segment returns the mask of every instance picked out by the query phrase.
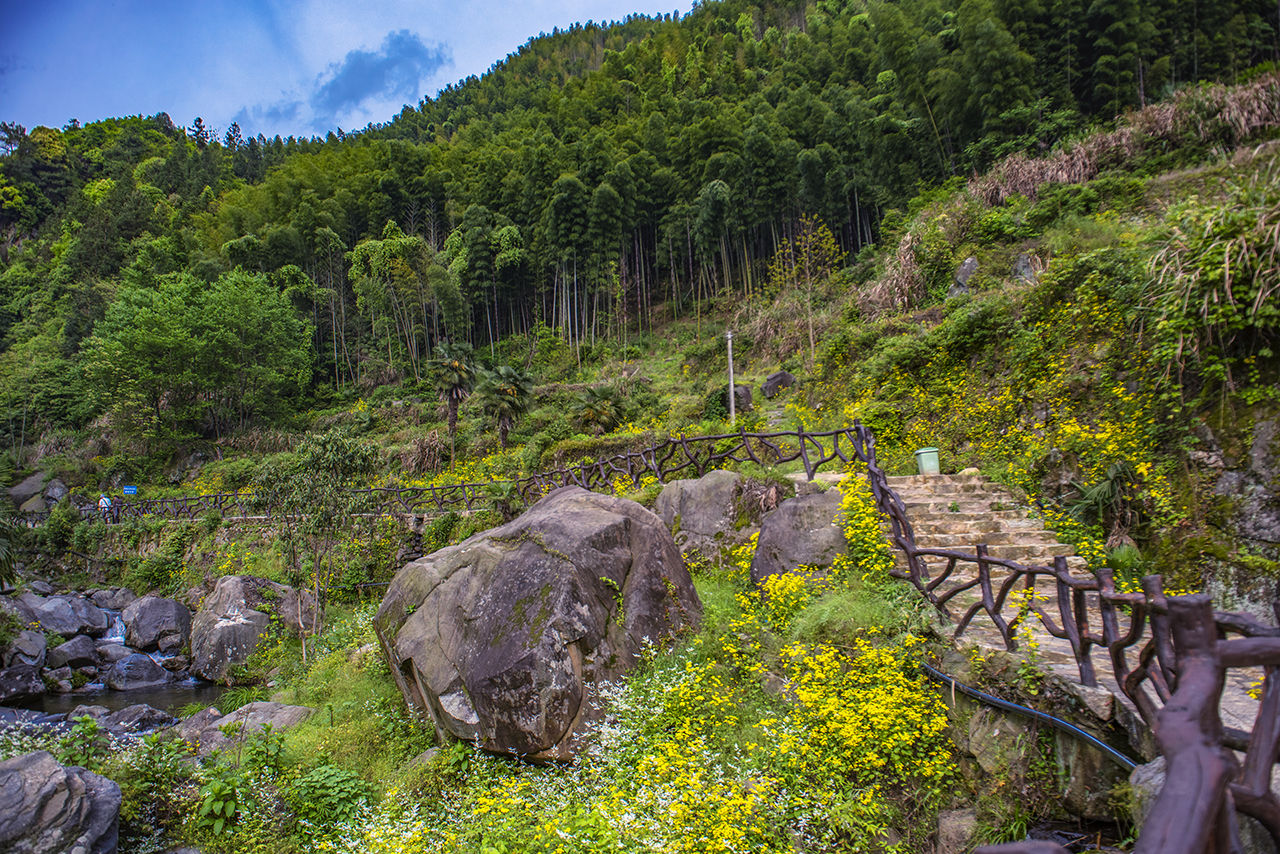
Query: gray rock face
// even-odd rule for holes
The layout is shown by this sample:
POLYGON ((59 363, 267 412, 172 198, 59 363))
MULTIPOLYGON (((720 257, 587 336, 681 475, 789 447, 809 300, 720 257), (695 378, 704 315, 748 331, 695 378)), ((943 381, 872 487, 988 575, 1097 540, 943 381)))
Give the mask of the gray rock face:
POLYGON ((147 732, 160 728, 172 726, 176 723, 176 718, 170 714, 146 704, 136 704, 105 715, 102 720, 103 724, 114 733, 134 733, 147 732))
POLYGON ((824 492, 798 496, 782 502, 762 519, 760 535, 751 568, 751 579, 758 585, 768 576, 786 573, 803 566, 819 569, 829 568, 846 547, 844 535, 837 523, 842 497, 838 489, 833 488, 824 492))
POLYGON ((47 657, 47 667, 56 668, 64 666, 79 667, 97 664, 97 648, 93 639, 84 635, 79 635, 49 651, 47 657))
POLYGON ((1035 263, 1029 255, 1025 253, 1021 253, 1016 257, 1011 271, 1013 278, 1017 281, 1025 283, 1033 283, 1037 280, 1038 275, 1035 263))
POLYGON ((269 624, 271 613, 277 614, 283 625, 296 634, 311 630, 318 622, 316 600, 311 593, 252 576, 226 576, 221 578, 196 615, 191 626, 191 673, 211 681, 223 681, 232 663, 243 663, 256 648, 269 624))
POLYGON ((133 654, 132 650, 122 644, 116 643, 106 643, 98 646, 97 650, 98 662, 104 664, 111 664, 133 654))
POLYGON ((736 473, 716 469, 701 478, 676 480, 667 484, 657 498, 655 508, 665 526, 676 530, 675 539, 681 547, 689 546, 703 550, 714 549, 719 542, 733 537, 736 518, 736 503, 742 478, 736 473))
POLYGON ((736 414, 742 414, 751 412, 753 408, 753 398, 751 386, 734 384, 734 402, 736 414))
POLYGON ((89 596, 92 602, 100 608, 114 610, 122 610, 139 597, 128 588, 112 588, 92 591, 89 596))
POLYGON ((122 618, 126 627, 125 643, 136 649, 146 651, 160 648, 163 642, 166 650, 183 646, 190 639, 191 615, 186 606, 176 600, 147 595, 132 602, 122 611, 122 618))
POLYGON ((1255 425, 1247 460, 1243 461, 1243 467, 1223 473, 1215 487, 1216 494, 1235 498, 1238 502, 1232 525, 1244 536, 1271 545, 1280 545, 1280 467, 1280 422, 1273 420, 1262 420, 1255 425))
POLYGON ((947 294, 948 298, 963 295, 969 293, 969 283, 979 266, 976 257, 970 256, 961 263, 953 277, 953 283, 947 294))
POLYGON ((978 826, 977 814, 973 808, 941 811, 938 815, 938 830, 935 854, 964 854, 970 850, 970 844, 978 826))
POLYGON ((48 504, 42 496, 37 495, 28 499, 21 504, 19 508, 20 512, 25 513, 42 513, 48 509, 48 504))
POLYGON ((657 517, 634 502, 573 487, 555 490, 516 520, 408 564, 395 576, 375 619, 375 627, 400 689, 411 705, 430 714, 440 729, 478 741, 487 750, 542 759, 566 759, 573 755, 573 738, 589 712, 592 686, 619 677, 636 662, 645 638, 656 642, 699 622, 702 607, 673 538, 657 517))
POLYGON ((1070 813, 1089 819, 1104 821, 1110 819, 1115 813, 1111 800, 1116 785, 1126 780, 1126 773, 1117 763, 1079 740, 1059 731, 1054 733, 1056 745, 1055 755, 1060 779, 1063 783, 1062 799, 1070 813))
POLYGON ((251 735, 262 730, 269 723, 275 733, 297 725, 311 715, 314 710, 308 707, 271 702, 255 702, 246 705, 225 716, 216 717, 217 709, 206 709, 179 727, 179 734, 190 743, 197 745, 199 755, 206 755, 216 749, 229 749, 235 742, 223 732, 223 728, 233 725, 239 725, 241 734, 251 735))
POLYGON ((64 482, 55 477, 46 484, 43 493, 44 498, 50 505, 55 504, 67 496, 69 491, 64 482))
POLYGON ((0 705, 22 700, 37 696, 44 692, 45 687, 38 667, 31 665, 17 665, 0 671, 0 705))
POLYGON ((0 597, 0 610, 10 613, 21 623, 26 626, 36 622, 35 610, 21 597, 0 597))
POLYGON ((14 504, 19 506, 33 497, 40 495, 44 488, 45 475, 41 473, 36 473, 27 477, 21 482, 8 490, 9 495, 14 504))
POLYGON ((796 382, 796 377, 783 369, 768 376, 762 386, 762 390, 763 396, 767 399, 771 399, 781 390, 793 386, 796 382))
POLYGON ((168 683, 172 678, 168 671, 155 662, 147 655, 140 653, 134 653, 115 662, 104 674, 103 681, 110 689, 124 691, 152 687, 168 683))
POLYGON ((33 609, 36 619, 44 631, 52 631, 67 637, 82 634, 98 637, 104 634, 109 626, 109 618, 102 609, 77 596, 56 596, 42 597, 31 594, 25 594, 19 599, 33 609))
POLYGON ((39 751, 0 762, 0 849, 13 854, 113 854, 117 850, 118 816, 121 803, 121 790, 115 782, 80 768, 62 766, 47 751, 39 751))
POLYGON ((41 633, 29 630, 21 630, 4 653, 2 667, 10 667, 20 665, 32 665, 39 667, 45 664, 47 652, 47 642, 45 636, 41 633))

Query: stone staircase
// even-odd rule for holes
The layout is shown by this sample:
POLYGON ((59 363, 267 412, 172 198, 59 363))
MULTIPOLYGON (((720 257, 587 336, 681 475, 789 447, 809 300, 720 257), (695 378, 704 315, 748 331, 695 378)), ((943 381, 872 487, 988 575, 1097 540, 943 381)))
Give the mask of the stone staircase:
MULTIPOLYGON (((978 475, 913 475, 888 478, 889 486, 902 498, 915 534, 917 546, 927 549, 944 549, 972 552, 978 544, 987 544, 990 556, 1012 560, 1027 565, 1052 566, 1055 556, 1067 556, 1069 569, 1080 570, 1085 567, 1084 559, 1074 555, 1072 546, 1058 542, 1055 535, 1045 529, 1041 520, 1029 516, 1028 508, 1012 493, 978 475)), ((930 565, 943 563, 939 558, 929 559, 930 565)))

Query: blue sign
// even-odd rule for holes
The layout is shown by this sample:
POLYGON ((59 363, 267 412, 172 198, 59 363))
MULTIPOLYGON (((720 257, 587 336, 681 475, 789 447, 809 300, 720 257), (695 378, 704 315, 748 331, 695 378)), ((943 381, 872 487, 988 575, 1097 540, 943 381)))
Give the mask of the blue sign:
POLYGON ((133 485, 127 485, 123 487, 123 494, 128 495, 137 495, 137 487, 133 485))

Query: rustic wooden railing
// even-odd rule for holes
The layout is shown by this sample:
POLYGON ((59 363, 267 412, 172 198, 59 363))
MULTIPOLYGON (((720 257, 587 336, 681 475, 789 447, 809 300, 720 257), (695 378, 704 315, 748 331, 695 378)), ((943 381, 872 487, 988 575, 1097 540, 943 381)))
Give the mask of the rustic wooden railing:
MULTIPOLYGON (((1207 596, 1166 596, 1159 575, 1143 578, 1141 593, 1117 592, 1111 572, 1072 573, 1065 558, 1056 558, 1053 566, 1034 566, 992 556, 984 544, 971 551, 919 548, 903 502, 877 463, 873 433, 858 423, 852 428, 819 432, 791 431, 670 438, 649 448, 508 481, 362 490, 368 514, 417 514, 475 509, 503 492, 528 504, 555 487, 574 484, 593 490, 613 490, 619 482, 638 485, 648 476, 664 483, 674 477, 697 477, 735 462, 774 465, 800 460, 810 480, 822 466, 838 461, 842 468, 855 460, 864 464, 877 506, 888 521, 892 543, 903 554, 906 568, 893 570, 937 609, 954 619, 957 639, 981 618, 993 626, 1009 649, 1016 649, 1019 622, 1035 618, 1048 633, 1071 644, 1082 685, 1098 685, 1093 652, 1107 656, 1116 684, 1151 729, 1168 763, 1167 781, 1155 801, 1134 851, 1144 854, 1223 854, 1240 850, 1237 811, 1259 820, 1280 848, 1280 801, 1271 786, 1271 771, 1280 756, 1280 630, 1245 615, 1213 611, 1207 596), (1262 668, 1261 703, 1251 732, 1226 729, 1221 722, 1220 706, 1226 671, 1232 668, 1262 668), (977 591, 978 601, 960 608, 967 591, 977 591), (942 566, 931 570, 929 558, 942 566)), ((266 514, 244 492, 115 503, 105 516, 111 522, 146 516, 193 520, 213 511, 222 516, 266 514)), ((1057 854, 1066 850, 1052 843, 1028 842, 980 849, 1005 854, 1057 854)), ((100 513, 92 505, 81 510, 87 518, 100 513)))
MULTIPOLYGON (((968 551, 919 548, 903 503, 876 462, 874 436, 860 424, 853 429, 855 456, 865 464, 876 504, 889 521, 891 540, 905 557, 906 569, 893 569, 941 612, 955 618, 954 636, 959 639, 981 614, 998 631, 1007 648, 1016 650, 1018 622, 1033 615, 1048 633, 1071 644, 1082 685, 1099 684, 1091 653, 1097 648, 1108 656, 1116 684, 1150 727, 1167 762, 1166 782, 1151 807, 1134 850, 1140 854, 1223 854, 1241 851, 1238 811, 1259 821, 1280 848, 1280 800, 1271 786, 1271 771, 1280 756, 1280 630, 1245 615, 1213 611, 1208 595, 1166 596, 1159 576, 1144 577, 1141 594, 1117 592, 1111 570, 1072 574, 1064 557, 1055 558, 1054 566, 1030 566, 991 556, 985 544, 968 551), (1232 668, 1263 668, 1261 700, 1251 733, 1223 727, 1220 706, 1227 671, 1232 668), (963 593, 976 590, 980 598, 957 614, 950 607, 963 593), (943 565, 931 571, 928 558, 943 565), (1049 591, 1036 590, 1042 580, 1049 591)), ((1066 849, 1052 843, 1026 842, 978 849, 989 854, 1066 854, 1066 849)), ((1280 622, 1279 598, 1272 606, 1280 622)))
MULTIPOLYGON (((505 489, 527 505, 557 486, 576 485, 593 491, 612 490, 620 481, 636 487, 647 476, 662 482, 679 477, 698 477, 729 464, 752 462, 762 465, 777 465, 799 460, 810 480, 821 467, 838 460, 842 466, 851 460, 853 430, 816 431, 783 431, 767 433, 733 433, 692 437, 676 436, 644 449, 530 475, 522 479, 463 483, 424 487, 379 487, 355 491, 364 498, 359 511, 370 515, 426 514, 473 510, 487 505, 505 489)), ((105 512, 90 503, 79 509, 84 519, 102 518, 111 523, 146 517, 181 520, 199 519, 212 512, 224 517, 272 516, 271 508, 256 505, 250 493, 240 492, 131 501, 117 500, 105 512)))

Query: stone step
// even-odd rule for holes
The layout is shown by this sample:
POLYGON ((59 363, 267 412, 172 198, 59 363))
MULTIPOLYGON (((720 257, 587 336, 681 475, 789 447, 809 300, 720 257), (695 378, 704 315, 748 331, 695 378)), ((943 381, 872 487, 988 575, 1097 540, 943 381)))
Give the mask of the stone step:
MULTIPOLYGON (((941 515, 951 513, 976 514, 987 514, 1018 509, 1017 505, 1007 499, 989 498, 982 500, 972 500, 968 498, 961 500, 941 500, 936 497, 915 499, 904 497, 903 502, 910 518, 915 518, 920 515, 941 515)), ((1022 510, 1024 517, 1026 511, 1022 510)))
MULTIPOLYGON (((992 556, 1015 560, 1025 565, 1036 565, 1052 567, 1054 558, 1052 555, 1030 559, 996 554, 1001 549, 993 548, 989 552, 992 556)), ((1088 575, 1087 564, 1084 558, 1073 554, 1067 554, 1066 558, 1069 571, 1074 574, 1088 575)), ((963 562, 959 570, 964 577, 972 577, 976 572, 976 562, 963 562), (968 568, 967 574, 964 567, 968 568)), ((939 568, 945 566, 945 562, 942 558, 934 557, 926 557, 925 559, 929 566, 939 568)), ((895 567, 899 569, 905 569, 905 559, 901 553, 895 551, 894 555, 895 567)), ((957 551, 970 551, 968 550, 953 549, 957 551)), ((1010 547, 1000 547, 1006 549, 1010 547)))
POLYGON ((965 518, 954 518, 962 514, 949 515, 928 515, 911 522, 917 537, 933 534, 971 534, 978 535, 989 532, 1032 531, 1044 531, 1041 520, 1025 518, 998 518, 984 517, 979 514, 964 514, 965 518))
POLYGON ((979 544, 985 544, 989 546, 1004 545, 1023 545, 1027 546, 1060 545, 1055 534, 1042 530, 993 531, 981 532, 939 533, 924 534, 917 528, 916 533, 917 543, 924 548, 938 548, 971 550, 979 544))
MULTIPOLYGON (((1055 556, 1071 556, 1074 551, 1072 546, 1058 543, 1023 545, 1009 544, 992 544, 987 552, 990 556, 1012 560, 1025 564, 1051 566, 1055 556)), ((959 547, 942 546, 918 541, 918 547, 922 549, 935 549, 970 553, 974 551, 971 546, 959 547)))
POLYGON ((936 500, 955 499, 981 500, 988 497, 1015 503, 1017 499, 1012 492, 992 485, 974 484, 945 485, 941 484, 935 486, 912 486, 893 490, 905 500, 909 498, 934 497, 936 500))
POLYGON ((917 485, 928 485, 952 483, 959 484, 976 484, 983 485, 991 483, 981 475, 908 475, 906 476, 888 476, 886 479, 890 487, 897 491, 902 488, 917 485))

